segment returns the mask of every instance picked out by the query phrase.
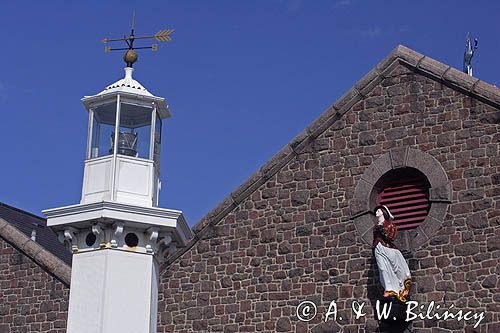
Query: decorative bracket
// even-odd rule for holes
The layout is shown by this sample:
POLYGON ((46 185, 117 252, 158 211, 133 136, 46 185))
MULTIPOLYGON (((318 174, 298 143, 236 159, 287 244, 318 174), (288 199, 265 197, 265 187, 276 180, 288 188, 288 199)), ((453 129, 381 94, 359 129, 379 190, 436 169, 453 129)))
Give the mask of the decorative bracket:
POLYGON ((92 226, 92 232, 96 237, 98 243, 101 248, 105 247, 105 240, 103 231, 100 225, 97 224, 92 226))
POLYGON ((118 241, 120 241, 123 237, 124 224, 121 222, 117 222, 119 223, 115 223, 114 227, 114 231, 110 241, 112 249, 113 248, 117 248, 118 246, 118 241))
POLYGON ((63 232, 64 241, 69 244, 70 244, 71 250, 73 252, 78 252, 78 244, 77 239, 75 234, 77 231, 77 230, 71 227, 67 227, 63 232))
POLYGON ((157 248, 157 241, 159 234, 159 232, 157 228, 150 228, 146 231, 147 233, 147 240, 146 238, 147 243, 145 247, 147 253, 152 253, 156 252, 157 248))
POLYGON ((172 248, 175 247, 176 249, 176 246, 171 235, 168 232, 161 240, 159 243, 159 248, 160 248, 158 260, 162 263, 168 255, 172 253, 172 248))
POLYGON ((169 247, 168 248, 168 255, 170 255, 174 253, 174 251, 175 253, 177 249, 177 245, 175 243, 171 243, 169 247))

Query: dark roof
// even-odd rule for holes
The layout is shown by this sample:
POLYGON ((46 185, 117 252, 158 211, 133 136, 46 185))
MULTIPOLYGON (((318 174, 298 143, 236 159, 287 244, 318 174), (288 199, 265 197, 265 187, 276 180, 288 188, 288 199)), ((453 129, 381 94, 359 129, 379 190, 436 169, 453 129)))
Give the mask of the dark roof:
POLYGON ((193 227, 194 236, 186 247, 181 248, 166 261, 162 268, 166 268, 184 253, 188 251, 208 232, 242 202, 290 161, 302 152, 314 140, 345 114, 354 104, 364 99, 367 94, 384 79, 384 75, 390 73, 399 65, 403 65, 417 73, 428 77, 434 80, 495 107, 500 109, 500 89, 477 78, 468 75, 450 66, 437 61, 404 46, 399 45, 374 68, 363 77, 356 84, 306 128, 257 171, 206 215, 193 227))
POLYGON ((36 243, 61 260, 66 264, 70 266, 71 265, 72 255, 58 240, 57 236, 46 224, 46 220, 43 218, 0 202, 0 218, 4 220, 24 234, 31 240, 32 232, 36 232, 36 243))

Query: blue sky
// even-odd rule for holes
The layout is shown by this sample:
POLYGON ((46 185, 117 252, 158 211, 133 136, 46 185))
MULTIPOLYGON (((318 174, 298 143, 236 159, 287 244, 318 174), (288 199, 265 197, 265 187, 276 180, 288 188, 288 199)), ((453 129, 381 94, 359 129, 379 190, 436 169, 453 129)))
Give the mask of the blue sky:
POLYGON ((164 122, 162 154, 162 188, 159 206, 183 210, 191 226, 261 166, 400 43, 461 70, 465 38, 467 31, 480 39, 474 62, 474 75, 490 83, 500 82, 499 56, 500 52, 498 16, 500 3, 495 1, 340 1, 261 0, 255 1, 2 1, 0 20, 2 36, 0 83, 0 138, 2 155, 0 166, 0 201, 40 215, 40 210, 78 203, 80 199, 86 139, 87 114, 79 98, 97 93, 107 85, 123 77, 122 53, 105 53, 101 38, 121 36, 129 32, 131 13, 136 10, 136 35, 153 33, 163 28, 174 28, 173 42, 160 45, 159 52, 142 51, 133 76, 155 95, 166 97, 174 116, 164 122))

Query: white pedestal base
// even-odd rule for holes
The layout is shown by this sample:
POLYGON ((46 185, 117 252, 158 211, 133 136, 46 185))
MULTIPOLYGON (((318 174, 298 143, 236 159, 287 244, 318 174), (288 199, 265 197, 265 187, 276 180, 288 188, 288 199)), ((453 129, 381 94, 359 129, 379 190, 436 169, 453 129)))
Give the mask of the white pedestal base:
POLYGON ((158 266, 154 259, 153 255, 110 249, 99 250, 77 253, 73 258, 67 333, 74 333, 133 333, 156 333, 158 281, 158 266))

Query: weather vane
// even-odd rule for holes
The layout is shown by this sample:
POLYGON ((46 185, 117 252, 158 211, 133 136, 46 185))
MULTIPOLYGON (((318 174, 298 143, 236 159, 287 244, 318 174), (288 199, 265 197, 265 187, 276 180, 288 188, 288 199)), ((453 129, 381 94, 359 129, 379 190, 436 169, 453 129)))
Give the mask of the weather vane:
POLYGON ((153 51, 157 51, 158 47, 158 44, 153 44, 149 46, 134 47, 134 41, 140 39, 154 39, 159 42, 167 42, 172 40, 170 35, 176 30, 172 29, 163 29, 159 31, 154 35, 148 36, 134 36, 135 12, 132 17, 131 32, 129 37, 125 36, 122 38, 109 38, 111 39, 104 38, 101 42, 106 43, 120 41, 125 41, 128 47, 124 48, 113 48, 106 46, 105 48, 105 52, 115 51, 120 50, 126 50, 123 58, 127 65, 127 67, 131 67, 137 61, 138 57, 136 50, 141 49, 150 49, 153 51))
POLYGON ((466 39, 466 46, 464 54, 464 69, 463 67, 464 72, 471 76, 473 75, 472 72, 472 65, 471 61, 476 49, 478 48, 478 41, 476 37, 474 40, 474 46, 472 46, 471 39, 469 34, 468 32, 466 39))

